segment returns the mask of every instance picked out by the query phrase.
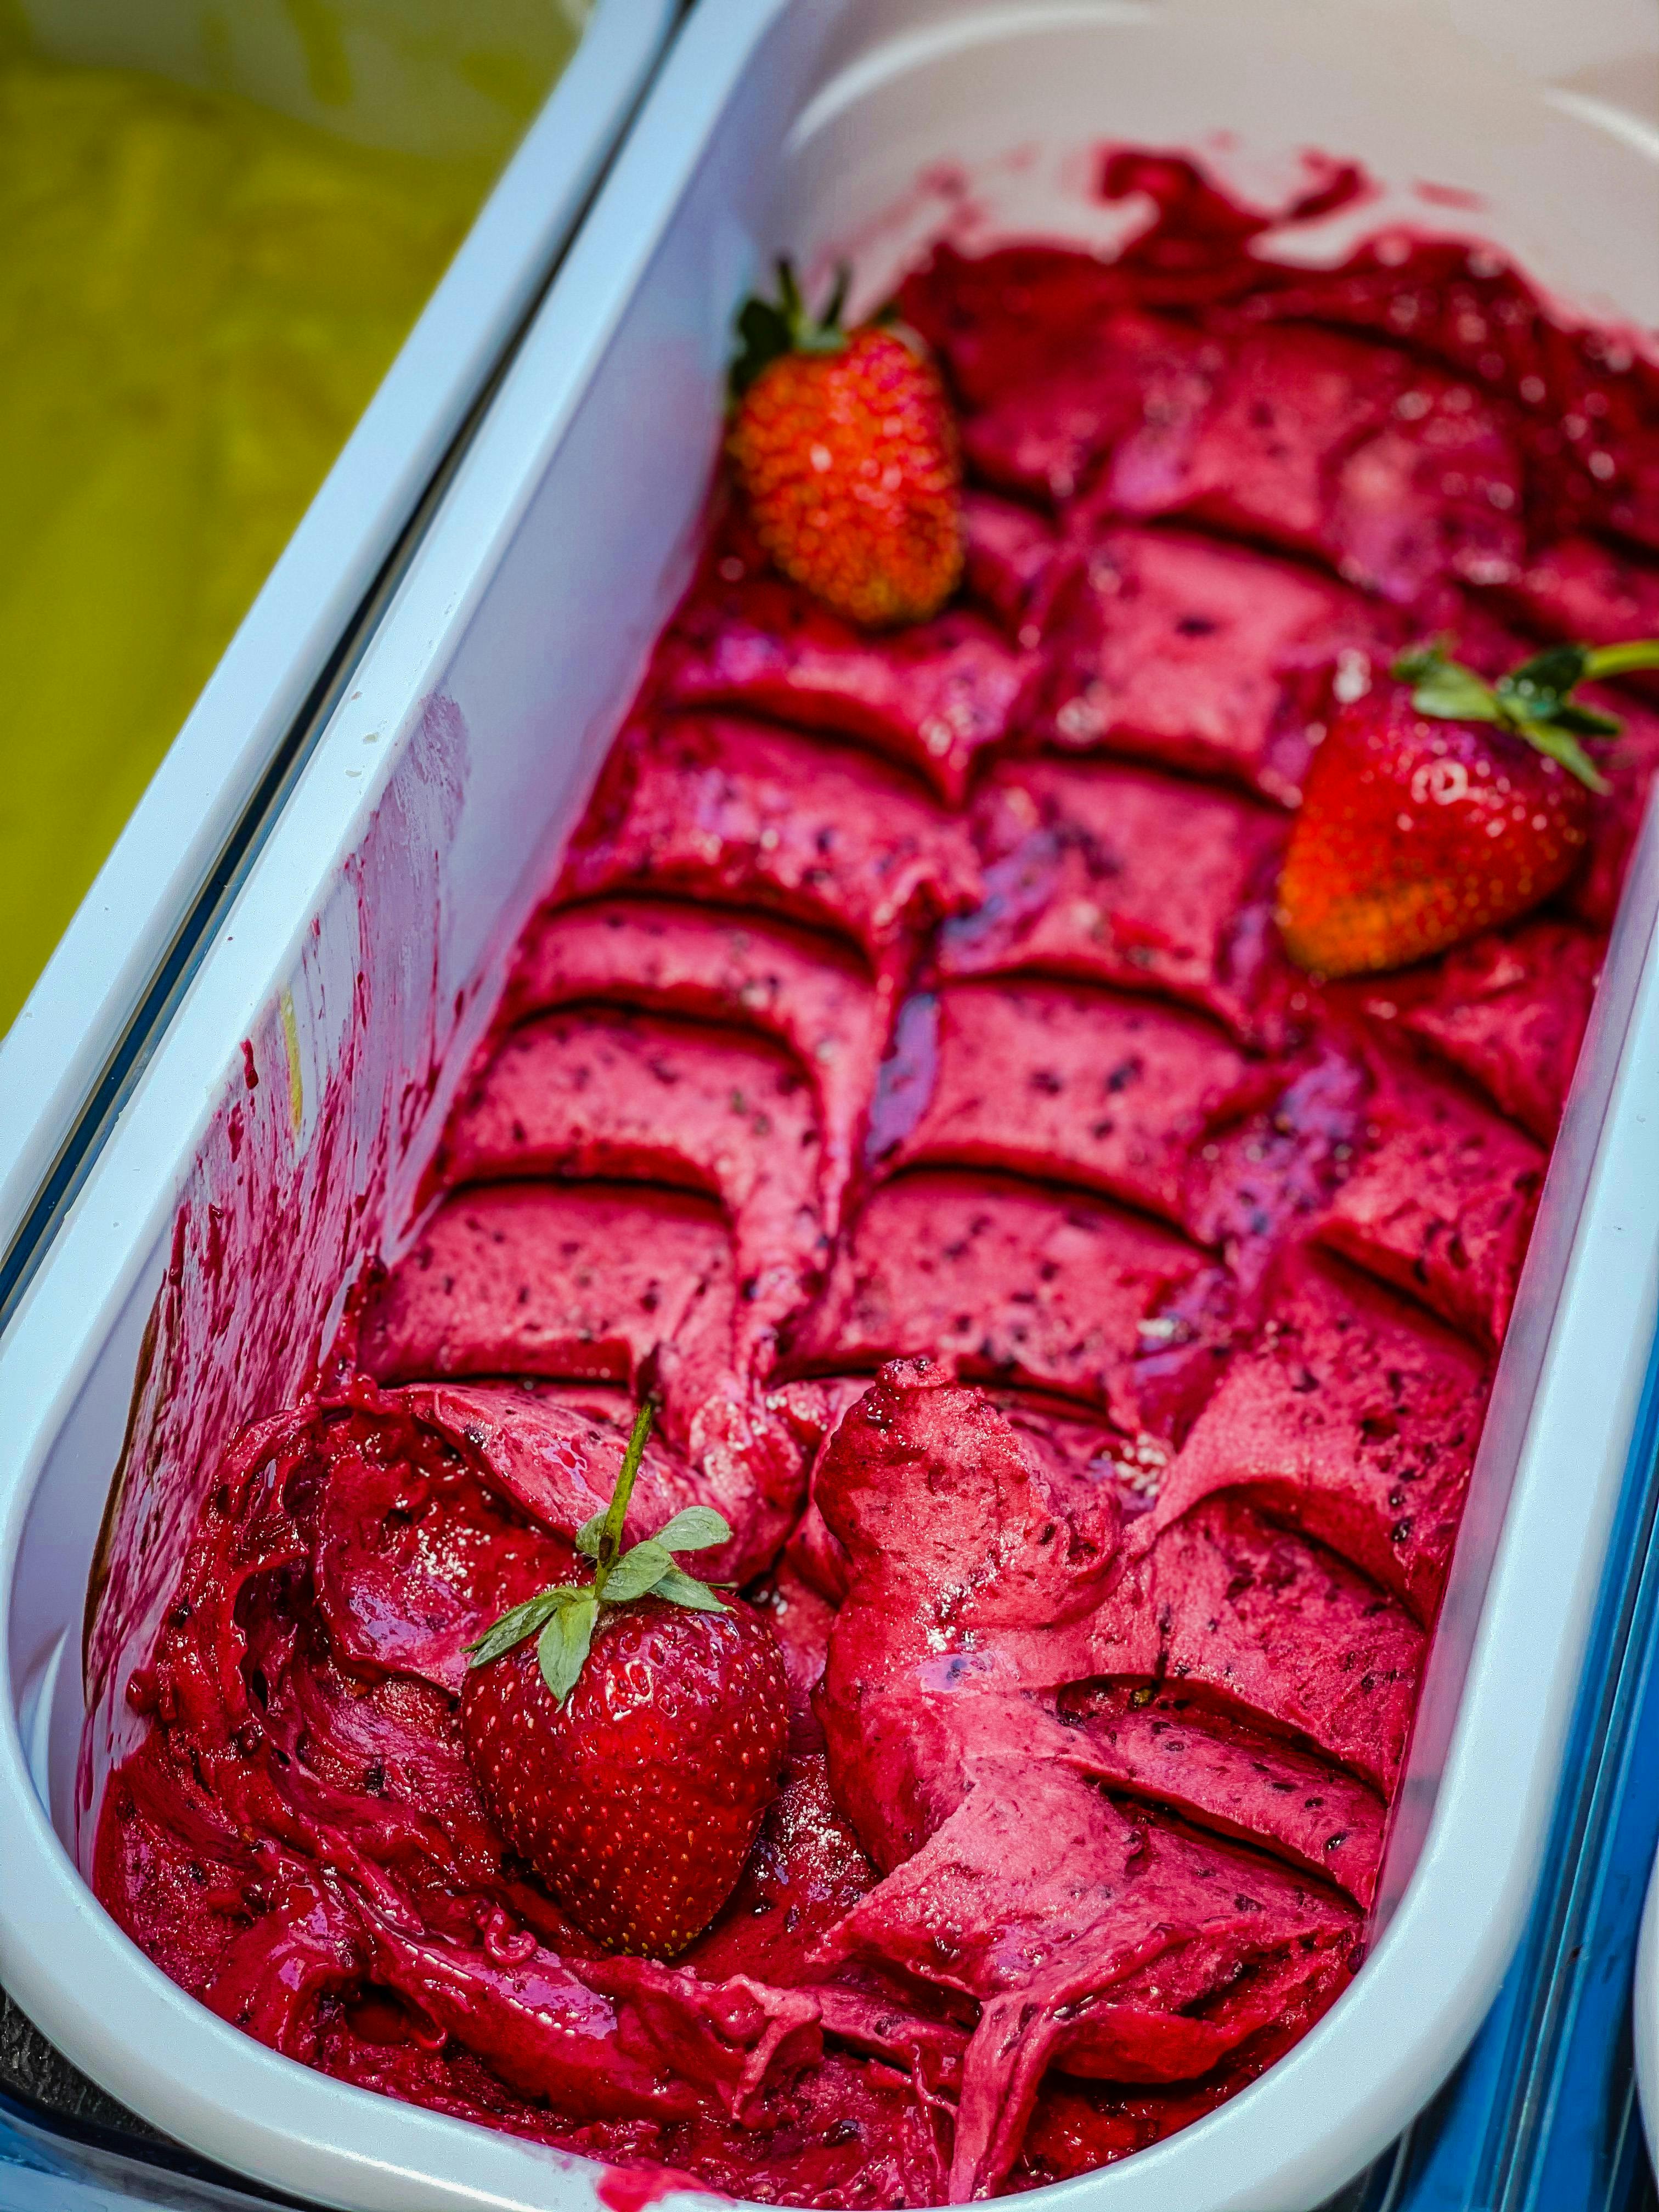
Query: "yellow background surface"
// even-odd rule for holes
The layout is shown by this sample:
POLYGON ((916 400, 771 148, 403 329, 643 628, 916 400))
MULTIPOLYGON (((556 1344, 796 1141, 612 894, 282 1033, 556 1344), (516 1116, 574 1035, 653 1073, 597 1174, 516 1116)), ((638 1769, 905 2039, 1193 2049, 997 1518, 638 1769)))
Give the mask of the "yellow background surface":
MULTIPOLYGON (((566 18, 546 8, 541 51, 463 55, 462 91, 498 110, 497 140, 434 158, 392 144, 364 144, 226 90, 197 88, 135 70, 70 65, 40 53, 17 18, 0 16, 0 1034, 5 1030, 179 725, 467 228, 504 153, 574 42, 566 18)), ((306 68, 301 105, 349 111, 351 47, 321 0, 283 0, 306 68)), ((212 9, 205 10, 204 52, 213 60, 212 9)))

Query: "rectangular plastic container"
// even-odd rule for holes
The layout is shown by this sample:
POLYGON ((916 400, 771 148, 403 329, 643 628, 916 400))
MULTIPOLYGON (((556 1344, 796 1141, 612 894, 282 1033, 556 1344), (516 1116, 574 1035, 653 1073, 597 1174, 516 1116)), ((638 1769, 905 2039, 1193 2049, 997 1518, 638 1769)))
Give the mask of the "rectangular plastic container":
MULTIPOLYGON (((856 254, 863 297, 942 228, 969 243, 1012 231, 1104 241, 1123 216, 1091 198, 1091 149, 1107 139, 1192 148, 1246 190, 1288 187, 1310 144, 1361 161, 1389 190, 1331 230, 1330 242, 1391 216, 1489 239, 1567 301, 1639 325, 1659 321, 1659 131, 1622 101, 1659 46, 1659 22, 1636 3, 1466 11, 1395 0, 1046 0, 972 7, 933 0, 701 0, 329 724, 0 1347, 0 1978, 90 2075, 185 2144, 295 2195, 369 2211, 592 2204, 597 2166, 359 2092, 271 2054, 188 1999, 114 1929, 81 1873, 103 1782, 134 1726, 120 1690, 150 1634, 214 1449, 302 1381, 356 1261, 389 1243, 499 984, 503 957, 581 802, 659 623, 684 580, 717 447, 732 308, 774 252, 856 254), (117 1458, 121 1529, 82 1760, 82 1614, 117 1458), (1479 198, 1449 212, 1414 196, 1420 179, 1479 198)), ((1656 1324, 1659 1246, 1659 836, 1651 819, 1633 869, 1503 1360, 1429 1673, 1369 1959, 1352 1989, 1297 2049, 1231 2103, 1179 2136, 1060 2192, 1091 2212, 1303 2212, 1366 2164, 1428 2099, 1469 2041, 1514 1948, 1534 1883, 1656 1324)))
POLYGON ((10 1250, 88 1102, 118 1057, 131 1029, 213 878, 276 758, 575 225, 680 11, 673 0, 490 0, 462 28, 428 3, 388 8, 358 0, 305 12, 273 0, 241 0, 229 16, 204 0, 19 0, 40 51, 65 62, 128 67, 235 92, 356 143, 483 161, 504 153, 505 111, 468 84, 459 64, 491 61, 508 77, 546 69, 562 26, 586 21, 576 53, 520 143, 204 690, 0 1048, 0 1313, 20 1255, 10 1250))

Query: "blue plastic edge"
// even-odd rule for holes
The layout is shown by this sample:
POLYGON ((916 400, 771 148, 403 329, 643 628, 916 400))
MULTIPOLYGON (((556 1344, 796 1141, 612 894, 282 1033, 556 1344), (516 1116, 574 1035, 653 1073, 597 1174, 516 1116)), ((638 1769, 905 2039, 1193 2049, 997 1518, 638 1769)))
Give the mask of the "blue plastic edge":
POLYGON ((1521 1945, 1497 2000, 1459 2073, 1368 2179, 1353 2212, 1651 2212, 1659 2204, 1643 2140, 1632 2052, 1631 1996, 1637 1937, 1659 1833, 1659 1341, 1655 1341, 1644 1380, 1534 1905, 1521 1945))

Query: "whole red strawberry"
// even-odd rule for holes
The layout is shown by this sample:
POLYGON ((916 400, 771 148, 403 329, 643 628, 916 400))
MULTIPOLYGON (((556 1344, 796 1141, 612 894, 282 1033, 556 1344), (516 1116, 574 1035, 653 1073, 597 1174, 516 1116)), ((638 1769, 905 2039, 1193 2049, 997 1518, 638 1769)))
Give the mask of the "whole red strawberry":
POLYGON ((915 622, 936 613, 957 586, 963 568, 959 456, 955 425, 940 380, 917 339, 894 328, 868 323, 846 333, 839 325, 844 274, 822 319, 807 315, 788 262, 781 262, 779 303, 751 298, 738 319, 744 347, 731 374, 735 404, 727 446, 758 536, 777 568, 848 620, 875 628, 915 622))
POLYGON ((1577 866, 1589 837, 1592 793, 1607 788, 1578 738, 1617 732, 1616 720, 1578 705, 1570 695, 1580 678, 1638 665, 1659 647, 1553 647, 1492 685, 1433 646, 1403 656, 1393 672, 1404 681, 1381 686, 1340 714, 1312 762, 1280 878, 1277 914, 1287 950, 1301 966, 1331 978, 1391 969, 1422 959, 1527 911, 1558 890, 1577 866))
POLYGON ((467 1756, 489 1810, 508 1842, 538 1872, 568 1917, 601 1945, 666 1960, 684 1948, 712 1920, 735 1887, 779 1780, 787 1732, 787 1686, 771 1629, 741 1601, 724 1599, 676 1566, 671 1553, 726 1541, 731 1532, 720 1514, 695 1506, 678 1514, 653 1538, 621 1551, 622 1524, 652 1416, 641 1408, 609 1510, 577 1533, 577 1548, 597 1562, 594 1583, 547 1590, 505 1615, 472 1649, 460 1715, 467 1756))

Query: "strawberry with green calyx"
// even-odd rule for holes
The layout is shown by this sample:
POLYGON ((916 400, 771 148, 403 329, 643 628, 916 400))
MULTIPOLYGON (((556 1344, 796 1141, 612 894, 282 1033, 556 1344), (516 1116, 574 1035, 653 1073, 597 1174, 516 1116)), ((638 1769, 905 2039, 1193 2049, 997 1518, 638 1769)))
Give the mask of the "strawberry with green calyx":
POLYGON ((1659 643, 1644 641, 1603 648, 1552 647, 1491 684, 1434 643, 1407 652, 1394 665, 1395 684, 1377 686, 1340 714, 1312 761, 1281 874, 1276 912, 1287 951, 1303 967, 1328 979, 1390 969, 1415 963, 1526 912, 1559 889, 1577 866, 1589 839, 1590 796, 1607 787, 1580 740, 1618 732, 1617 719, 1581 705, 1571 696, 1579 681, 1659 665, 1659 643))
POLYGON ((958 447, 954 421, 938 373, 911 334, 877 320, 845 331, 840 319, 849 278, 842 270, 821 317, 807 313, 790 263, 781 260, 777 301, 750 298, 736 319, 741 346, 730 374, 733 407, 726 444, 758 538, 779 569, 851 622, 878 628, 925 620, 939 610, 960 580, 963 557, 958 447))
POLYGON ((1566 642, 1548 647, 1491 684, 1449 655, 1441 641, 1411 649, 1395 660, 1393 674, 1413 685, 1413 703, 1419 713, 1438 719, 1481 720, 1511 730, 1565 767, 1592 792, 1605 793, 1607 783, 1577 741, 1583 736, 1614 736, 1623 726, 1617 717, 1583 706, 1571 696, 1577 684, 1659 666, 1659 641, 1635 641, 1602 649, 1566 642))
POLYGON ((579 1528, 574 1540, 579 1554, 596 1564, 592 1583, 550 1587, 513 1608, 467 1649, 469 1668, 480 1668, 538 1632, 537 1654, 543 1680, 561 1705, 569 1696, 588 1654, 602 1604, 629 1602, 653 1593, 678 1605, 714 1613, 726 1609, 713 1589, 681 1571, 672 1553, 720 1545, 731 1540, 732 1528, 718 1511, 697 1505, 682 1510, 653 1537, 621 1551, 622 1529, 654 1415, 654 1405, 647 1399, 637 1414, 609 1506, 579 1528))
POLYGON ((592 1583, 549 1589, 511 1610, 471 1646, 461 1710, 463 1742, 483 1798, 506 1839, 538 1873, 571 1920, 604 1947, 668 1959, 696 1937, 731 1894, 778 1784, 787 1734, 787 1680, 771 1628, 746 1606, 684 1572, 672 1554, 726 1542, 732 1533, 722 1516, 708 1507, 684 1508, 653 1537, 623 1550, 622 1527, 653 1418, 648 1403, 637 1417, 610 1505, 576 1532, 577 1551, 595 1563, 592 1583))

